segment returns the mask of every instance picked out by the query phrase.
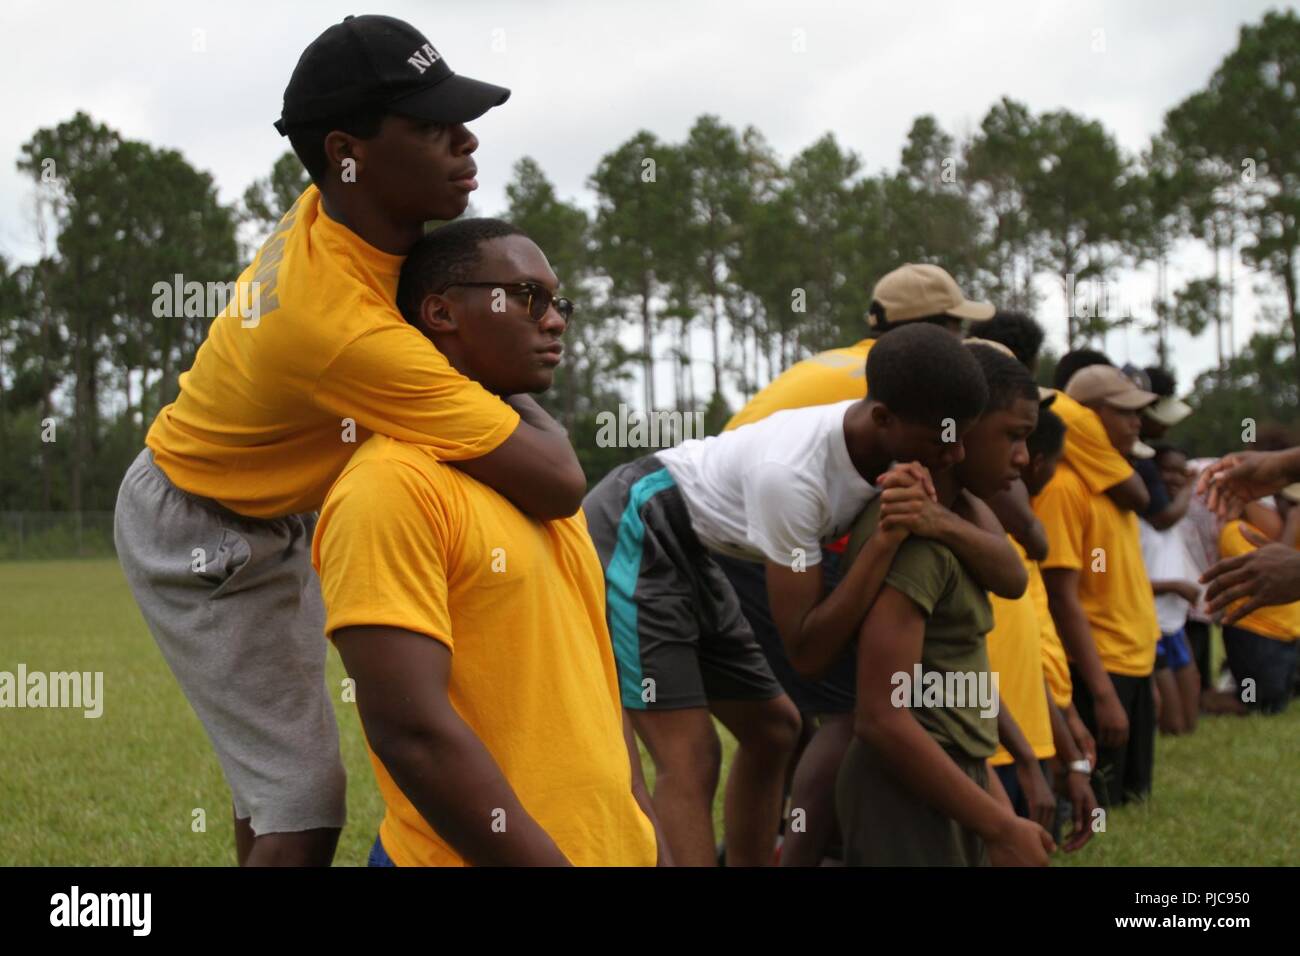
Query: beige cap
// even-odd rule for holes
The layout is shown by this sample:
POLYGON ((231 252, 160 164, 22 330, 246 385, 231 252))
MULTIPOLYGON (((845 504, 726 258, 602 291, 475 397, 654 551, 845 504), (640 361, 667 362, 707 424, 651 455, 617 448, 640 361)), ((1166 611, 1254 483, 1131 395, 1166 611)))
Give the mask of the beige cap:
POLYGON ((1110 365, 1097 364, 1085 367, 1074 373, 1067 384, 1065 391, 1067 395, 1082 404, 1099 401, 1123 410, 1139 410, 1156 401, 1158 396, 1154 393, 1140 389, 1121 370, 1110 365))
POLYGON ((1189 416, 1193 410, 1189 405, 1172 396, 1160 398, 1155 404, 1145 410, 1145 415, 1158 423, 1167 427, 1172 427, 1178 424, 1189 416))
MULTIPOLYGON (((977 337, 968 337, 962 341, 966 345, 976 345, 989 347, 1017 361, 1015 354, 1010 348, 1003 343, 977 337)), ((1040 385, 1038 387, 1040 407, 1044 408, 1048 407, 1055 401, 1056 395, 1055 390, 1040 385)))
MULTIPOLYGON (((997 310, 991 303, 968 301, 952 276, 938 265, 908 263, 890 272, 877 282, 871 295, 884 308, 884 319, 889 322, 904 322, 934 315, 945 314, 964 319, 982 320, 991 318, 997 310)), ((874 325, 877 318, 873 313, 868 320, 874 325)))

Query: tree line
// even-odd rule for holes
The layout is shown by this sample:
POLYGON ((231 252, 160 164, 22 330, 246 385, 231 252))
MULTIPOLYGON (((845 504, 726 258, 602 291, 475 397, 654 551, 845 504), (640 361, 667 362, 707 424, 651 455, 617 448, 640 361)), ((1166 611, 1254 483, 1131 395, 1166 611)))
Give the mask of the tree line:
MULTIPOLYGON (((1199 91, 1172 107, 1144 150, 1130 156, 1101 122, 1064 109, 1037 113, 1009 96, 992 104, 973 133, 958 139, 929 114, 914 119, 895 168, 867 172, 860 157, 828 133, 786 161, 757 130, 702 114, 679 143, 642 130, 601 157, 588 180, 595 211, 560 196, 538 163, 527 156, 514 165, 501 214, 535 238, 581 308, 566 335, 566 359, 545 402, 571 434, 593 482, 618 462, 645 452, 596 442, 598 414, 627 401, 641 409, 703 413, 708 432, 718 430, 732 411, 727 395, 745 398, 803 356, 863 337, 873 281, 904 262, 936 262, 952 273, 967 293, 1034 316, 1077 348, 1119 327, 1149 337, 1161 364, 1178 373, 1171 333, 1213 336, 1217 366, 1181 386, 1198 411, 1172 435, 1197 455, 1240 448, 1244 419, 1290 426, 1300 401, 1298 273, 1300 224, 1300 16, 1276 11, 1241 29, 1238 42, 1199 91), (1155 275, 1148 307, 1118 310, 1105 292, 1121 270, 1145 266, 1155 275), (1171 288, 1171 263, 1190 243, 1207 249, 1213 269, 1171 288), (1253 282, 1262 304, 1251 339, 1238 343, 1236 293, 1243 281, 1253 282), (1053 281, 1065 292, 1066 309, 1046 309, 1040 289, 1053 281), (656 388, 655 367, 670 370, 668 395, 656 388)), ((205 282, 231 282, 308 180, 296 157, 287 152, 233 204, 221 203, 213 179, 176 151, 129 139, 82 112, 32 133, 16 162, 32 183, 38 261, 19 265, 0 258, 0 510, 111 510, 118 482, 158 409, 173 399, 213 314, 155 314, 155 285, 180 276, 205 282)))

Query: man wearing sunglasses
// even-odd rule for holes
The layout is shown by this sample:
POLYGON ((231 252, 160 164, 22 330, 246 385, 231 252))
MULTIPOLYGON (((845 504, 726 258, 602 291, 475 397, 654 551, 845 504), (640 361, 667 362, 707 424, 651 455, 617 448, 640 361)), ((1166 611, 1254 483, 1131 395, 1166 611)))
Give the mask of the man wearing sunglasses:
POLYGON ((373 431, 422 444, 541 518, 571 515, 578 509, 586 482, 566 434, 526 395, 504 402, 461 374, 399 315, 393 302, 403 258, 430 220, 452 220, 464 212, 475 187, 477 139, 465 125, 506 100, 510 91, 453 73, 443 57, 415 27, 389 16, 358 16, 331 26, 305 49, 289 80, 276 129, 287 138, 312 179, 239 279, 238 303, 215 318, 191 368, 179 377, 180 395, 160 411, 119 490, 115 518, 116 553, 149 628, 214 746, 233 797, 237 859, 241 865, 329 865, 345 818, 345 775, 325 671, 324 611, 309 552, 317 508, 357 446, 373 431), (251 319, 243 313, 250 298, 257 306, 251 319))
MULTIPOLYGON (((605 621, 603 573, 582 514, 546 522, 530 518, 497 492, 447 464, 429 447, 376 435, 359 448, 325 499, 313 549, 327 609, 326 628, 357 688, 357 703, 386 810, 370 859, 375 866, 548 865, 652 866, 656 861, 656 830, 634 740, 622 712, 612 646, 605 621)), ((434 343, 454 368, 502 398, 549 388, 563 351, 561 340, 574 305, 554 292, 558 282, 541 250, 516 228, 497 219, 468 219, 442 226, 417 243, 403 266, 397 299, 404 318, 434 343)))

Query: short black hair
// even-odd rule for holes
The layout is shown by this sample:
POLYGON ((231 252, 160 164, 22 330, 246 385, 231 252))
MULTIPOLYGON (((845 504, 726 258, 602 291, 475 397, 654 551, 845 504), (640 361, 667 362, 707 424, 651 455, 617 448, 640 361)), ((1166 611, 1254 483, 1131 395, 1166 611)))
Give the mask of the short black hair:
POLYGON ((1113 364, 1105 354, 1099 351, 1088 349, 1080 349, 1067 352, 1059 359, 1054 372, 1053 379, 1054 387, 1058 390, 1064 390, 1072 376, 1078 371, 1083 368, 1095 365, 1109 365, 1113 364))
POLYGON ((1026 440, 1027 449, 1030 455, 1054 455, 1060 452, 1063 447, 1067 427, 1062 418, 1049 408, 1040 408, 1036 427, 1026 440))
POLYGON ((313 123, 308 126, 294 126, 289 129, 287 135, 293 150, 315 184, 320 187, 328 170, 328 163, 323 144, 325 138, 330 132, 338 130, 361 139, 370 139, 377 135, 387 113, 382 110, 367 110, 313 123))
POLYGON ((872 319, 868 333, 870 337, 879 337, 889 332, 913 323, 924 323, 944 327, 954 322, 964 322, 960 317, 944 313, 939 313, 907 320, 890 321, 885 318, 885 306, 877 300, 873 298, 868 311, 872 319))
POLYGON ((1159 443, 1152 446, 1154 451, 1154 455, 1152 460, 1158 462, 1162 456, 1170 454, 1180 454, 1189 459, 1191 458, 1184 449, 1176 445, 1164 443, 1159 443))
POLYGON ((421 304, 427 295, 451 284, 468 280, 479 263, 481 243, 513 235, 527 236, 520 228, 503 220, 491 218, 469 218, 456 220, 436 228, 421 238, 409 252, 401 270, 396 299, 398 309, 409 323, 416 324, 421 304))
POLYGON ((869 399, 881 402, 903 421, 935 427, 948 418, 956 420, 979 417, 988 401, 988 388, 979 364, 968 348, 950 333, 932 324, 912 321, 879 339, 868 354, 866 368, 869 399))
POLYGON ((1027 399, 1037 403, 1039 399, 1038 388, 1025 365, 994 347, 977 343, 967 343, 966 347, 976 358, 981 368, 988 390, 988 397, 984 410, 984 414, 1009 408, 1018 399, 1027 399))
POLYGON ((1149 381, 1151 391, 1162 397, 1172 397, 1176 390, 1176 381, 1174 375, 1165 369, 1157 366, 1152 366, 1144 369, 1149 381))
POLYGON ((1044 330, 1033 318, 1024 313, 998 310, 992 318, 974 325, 970 331, 973 336, 1006 345, 1014 354, 1016 359, 1027 367, 1031 367, 1037 358, 1044 339, 1044 330))

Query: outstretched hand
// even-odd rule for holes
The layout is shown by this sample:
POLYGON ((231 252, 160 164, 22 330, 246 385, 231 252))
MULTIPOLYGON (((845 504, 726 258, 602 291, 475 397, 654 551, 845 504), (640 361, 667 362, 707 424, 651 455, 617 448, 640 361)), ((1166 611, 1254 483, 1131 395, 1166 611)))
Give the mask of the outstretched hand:
POLYGON ((1215 616, 1240 600, 1245 602, 1223 617, 1222 624, 1231 625, 1260 607, 1291 603, 1300 599, 1300 551, 1283 544, 1276 543, 1247 526, 1242 526, 1242 534, 1257 550, 1220 561, 1205 572, 1200 581, 1208 585, 1206 596, 1207 611, 1215 616))

